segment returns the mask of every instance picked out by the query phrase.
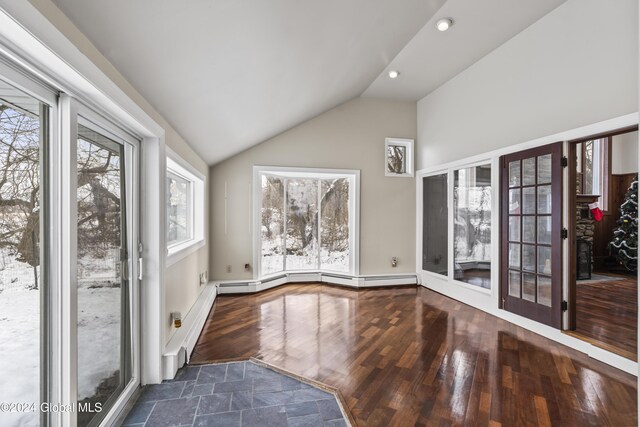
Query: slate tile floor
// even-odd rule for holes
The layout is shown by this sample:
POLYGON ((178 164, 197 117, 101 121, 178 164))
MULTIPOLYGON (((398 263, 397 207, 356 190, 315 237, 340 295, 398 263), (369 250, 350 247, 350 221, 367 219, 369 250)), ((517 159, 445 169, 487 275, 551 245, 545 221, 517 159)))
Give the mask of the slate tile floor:
POLYGON ((246 426, 348 426, 334 395, 250 361, 219 364, 183 367, 177 374, 175 379, 156 385, 145 386, 137 402, 125 420, 122 426, 143 426, 147 427, 164 426, 246 426))

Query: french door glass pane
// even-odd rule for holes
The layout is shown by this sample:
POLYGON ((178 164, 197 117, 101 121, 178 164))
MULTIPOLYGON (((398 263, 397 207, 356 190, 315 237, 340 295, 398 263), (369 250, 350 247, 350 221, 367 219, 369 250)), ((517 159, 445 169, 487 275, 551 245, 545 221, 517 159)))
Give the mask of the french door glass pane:
POLYGON ((523 214, 536 214, 536 192, 535 187, 527 187, 522 189, 523 205, 523 214))
POLYGON ((535 245, 530 245, 524 244, 522 250, 522 269, 528 271, 535 271, 535 245))
POLYGON ((455 269, 454 276, 456 280, 489 289, 490 285, 491 255, 491 202, 492 198, 491 183, 491 165, 482 165, 454 171, 454 263, 455 269))
POLYGON ((523 233, 522 231, 523 236, 522 241, 528 243, 535 243, 535 217, 531 216, 524 216, 522 222, 523 220, 523 233))
POLYGON ((552 210, 551 192, 551 185, 544 185, 537 187, 538 191, 538 204, 537 214, 551 214, 552 210))
POLYGON ((535 170, 536 167, 535 162, 536 158, 528 158, 523 160, 523 172, 522 185, 531 185, 535 184, 536 175, 535 170))
POLYGON ((538 160, 537 183, 540 184, 546 184, 551 182, 552 160, 552 154, 545 154, 547 155, 538 156, 538 160))
POLYGON ((516 186, 520 186, 521 178, 521 170, 520 161, 514 161, 509 163, 509 186, 511 187, 516 186))
POLYGON ((509 267, 516 269, 520 269, 521 267, 520 252, 521 248, 520 250, 521 245, 520 244, 516 244, 510 243, 509 246, 509 267))
MULTIPOLYGON (((38 409, 40 401, 40 345, 41 341, 40 308, 41 291, 46 284, 41 282, 40 267, 40 217, 41 209, 40 200, 41 172, 40 155, 46 133, 48 108, 37 100, 5 83, 0 80, 0 196, 2 203, 0 210, 0 343, 0 402, 34 404, 38 409)), ((40 413, 36 410, 32 412, 0 412, 0 425, 38 425, 40 413)))
POLYGON ((515 271, 509 270, 509 295, 520 298, 521 294, 521 275, 520 271, 515 271))
POLYGON ((551 244, 551 228, 552 220, 551 216, 539 216, 538 218, 537 239, 537 243, 542 244, 551 244))
POLYGON ((318 185, 317 179, 293 178, 287 178, 287 210, 286 227, 287 231, 286 240, 286 270, 313 270, 318 269, 318 185))
POLYGON ((523 273, 522 276, 522 298, 529 301, 535 301, 536 295, 536 278, 535 274, 523 273))
POLYGON ((321 269, 348 272, 350 263, 349 231, 349 180, 344 178, 321 180, 320 194, 321 217, 321 269))
POLYGON ((520 241, 520 227, 521 217, 519 216, 510 216, 509 219, 509 241, 517 242, 520 241))
POLYGON ((261 270, 262 274, 269 274, 282 271, 284 268, 284 223, 285 219, 284 210, 284 179, 280 177, 267 175, 262 175, 261 179, 262 191, 261 226, 261 270))
POLYGON ((538 273, 541 273, 549 275, 551 274, 551 266, 552 262, 551 255, 551 246, 538 246, 538 273))
POLYGON ((509 192, 509 214, 516 215, 521 213, 520 195, 521 191, 520 189, 510 189, 509 192))
POLYGON ((546 306, 551 306, 551 285, 552 281, 550 277, 542 276, 538 276, 538 293, 537 302, 546 306))
MULTIPOLYGON (((126 337, 128 313, 127 307, 128 295, 121 262, 126 260, 126 239, 123 170, 123 146, 80 124, 78 128, 77 162, 78 174, 77 206, 78 210, 78 286, 77 293, 78 315, 78 401, 83 403, 100 404, 106 409, 123 388, 127 380, 125 370, 130 363, 126 337)), ((106 413, 107 409, 100 412, 78 412, 78 425, 88 425, 95 416, 106 413)))

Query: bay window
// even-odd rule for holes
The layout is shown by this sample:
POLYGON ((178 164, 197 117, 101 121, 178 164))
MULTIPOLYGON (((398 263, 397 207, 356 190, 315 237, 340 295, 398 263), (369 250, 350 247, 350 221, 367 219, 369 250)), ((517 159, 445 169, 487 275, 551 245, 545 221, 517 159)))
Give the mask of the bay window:
POLYGON ((358 195, 359 175, 358 171, 255 167, 256 231, 256 256, 257 276, 263 276, 288 271, 326 271, 357 275, 357 247, 358 195))

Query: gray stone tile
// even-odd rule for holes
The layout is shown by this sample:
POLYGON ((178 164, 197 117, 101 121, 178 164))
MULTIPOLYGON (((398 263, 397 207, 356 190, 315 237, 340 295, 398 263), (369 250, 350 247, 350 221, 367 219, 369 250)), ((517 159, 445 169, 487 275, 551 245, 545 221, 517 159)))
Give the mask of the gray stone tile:
POLYGON ((270 407, 258 408, 243 410, 241 415, 242 423, 242 427, 281 427, 287 425, 287 419, 284 407, 282 406, 272 406, 270 407))
POLYGON ((228 382, 217 382, 214 388, 214 392, 218 393, 219 392, 248 391, 251 391, 253 388, 253 379, 244 379, 244 380, 228 382))
POLYGON ((283 390, 297 390, 303 388, 303 383, 300 381, 293 378, 289 377, 283 375, 281 379, 282 389, 283 390))
POLYGON ((200 404, 198 410, 198 415, 204 415, 225 412, 230 412, 231 394, 229 393, 217 393, 200 397, 200 404))
POLYGON ((262 366, 257 365, 251 362, 247 362, 245 369, 245 378, 262 378, 269 379, 267 378, 276 379, 280 378, 281 374, 269 369, 262 366))
POLYGON ((231 411, 239 410, 248 409, 252 407, 252 403, 253 393, 250 391, 237 391, 232 393, 231 402, 231 411))
POLYGON ((294 397, 295 402, 302 402, 314 400, 335 399, 334 395, 319 389, 315 388, 305 388, 293 391, 294 397))
POLYGON ((314 414, 319 414, 318 405, 317 407, 316 401, 310 401, 306 402, 286 404, 285 408, 288 417, 299 417, 314 414))
POLYGON ((254 393, 253 398, 253 406, 254 408, 270 406, 279 405, 283 405, 289 403, 293 403, 294 397, 293 392, 289 391, 280 391, 278 392, 254 393))
POLYGON ((185 381, 189 381, 196 380, 198 376, 200 370, 200 366, 186 366, 177 371, 175 378, 170 382, 185 381))
POLYGON ((324 423, 324 427, 349 427, 344 419, 339 419, 337 420, 325 421, 324 423))
POLYGON ((214 385, 213 383, 209 384, 195 385, 192 392, 192 396, 197 396, 208 395, 212 394, 214 385))
POLYGON ((195 380, 193 381, 189 381, 185 382, 184 388, 182 392, 181 397, 191 397, 191 396, 196 382, 195 380))
POLYGON ((127 426, 146 422, 146 421, 154 406, 156 402, 142 402, 140 403, 136 403, 127 416, 124 422, 123 421, 123 426, 127 426))
POLYGON ((226 365, 206 365, 201 367, 197 380, 198 385, 204 384, 211 383, 223 382, 226 374, 226 365))
POLYGON ((241 415, 240 411, 236 411, 232 412, 229 412, 197 416, 193 425, 195 427, 239 427, 241 424, 241 415))
POLYGON ((156 384, 145 386, 138 401, 143 402, 173 399, 181 397, 185 382, 176 382, 174 383, 168 383, 156 384))
POLYGON ((184 398, 157 402, 152 411, 147 421, 146 425, 155 427, 174 426, 191 426, 198 406, 199 396, 194 398, 184 398))
POLYGON ((253 388, 254 392, 267 392, 284 391, 282 382, 280 378, 264 378, 260 377, 253 380, 254 387, 253 388))
POLYGON ((236 381, 243 380, 244 378, 245 366, 245 362, 237 362, 228 364, 227 368, 226 375, 224 382, 236 381))
POLYGON ((324 421, 344 418, 339 406, 335 398, 331 398, 333 399, 319 400, 316 402, 318 406, 319 411, 324 421))
POLYGON ((319 414, 310 414, 312 415, 300 416, 301 417, 288 418, 288 427, 323 427, 323 420, 319 414))

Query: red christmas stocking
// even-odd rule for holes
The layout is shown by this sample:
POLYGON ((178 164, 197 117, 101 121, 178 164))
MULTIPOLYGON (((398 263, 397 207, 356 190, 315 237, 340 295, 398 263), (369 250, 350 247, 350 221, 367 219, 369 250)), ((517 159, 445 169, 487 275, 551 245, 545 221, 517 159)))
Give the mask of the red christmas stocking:
POLYGON ((595 221, 601 221, 603 217, 603 213, 599 206, 599 202, 595 202, 588 205, 591 212, 595 221))

